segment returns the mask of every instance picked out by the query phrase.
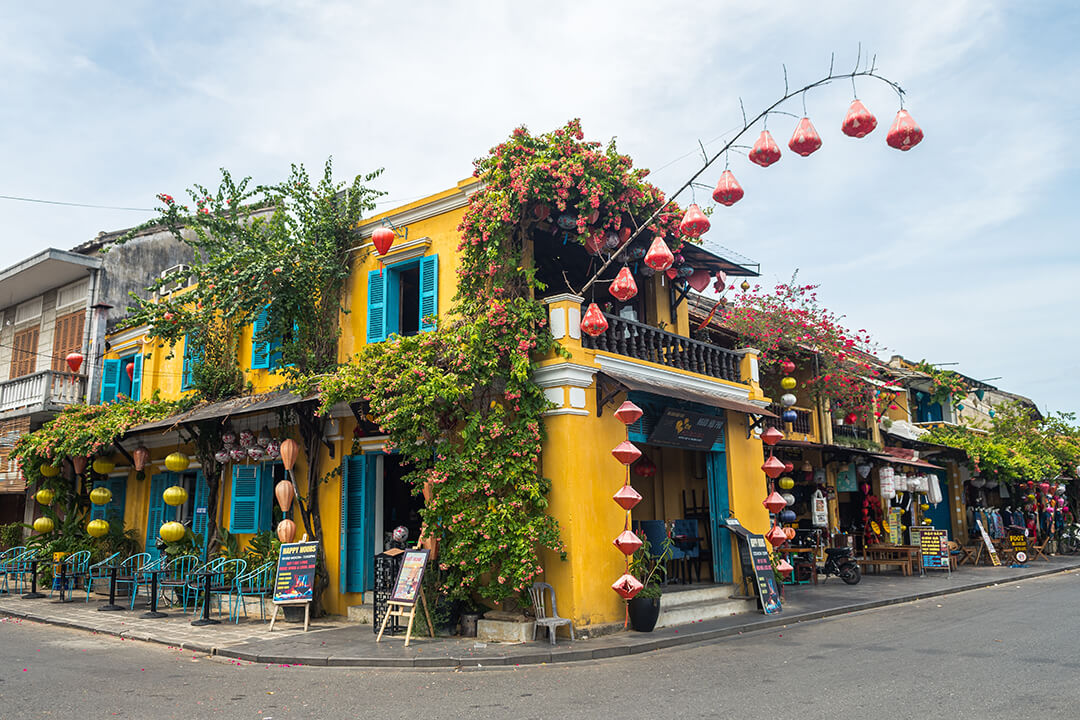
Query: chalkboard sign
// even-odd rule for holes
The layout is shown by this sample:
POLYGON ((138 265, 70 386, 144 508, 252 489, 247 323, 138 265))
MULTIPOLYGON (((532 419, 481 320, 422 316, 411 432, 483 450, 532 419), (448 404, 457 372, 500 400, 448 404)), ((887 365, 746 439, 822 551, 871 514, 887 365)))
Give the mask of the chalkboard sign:
POLYGON ((922 527, 919 532, 922 563, 923 569, 950 569, 948 539, 946 531, 932 528, 922 527))
POLYGON ((428 550, 409 550, 404 555, 398 575, 394 585, 394 589, 389 602, 404 605, 414 605, 421 589, 423 576, 429 552, 428 550))
POLYGON ((279 554, 273 598, 274 603, 295 603, 312 600, 317 558, 318 541, 283 544, 279 554))
POLYGON ((648 439, 648 444, 694 449, 711 449, 724 429, 724 418, 673 408, 667 408, 657 422, 655 427, 648 439))
POLYGON ((762 535, 751 533, 735 518, 726 518, 726 526, 737 538, 741 565, 744 576, 754 578, 755 586, 761 605, 762 610, 766 615, 782 611, 781 601, 766 541, 762 535))

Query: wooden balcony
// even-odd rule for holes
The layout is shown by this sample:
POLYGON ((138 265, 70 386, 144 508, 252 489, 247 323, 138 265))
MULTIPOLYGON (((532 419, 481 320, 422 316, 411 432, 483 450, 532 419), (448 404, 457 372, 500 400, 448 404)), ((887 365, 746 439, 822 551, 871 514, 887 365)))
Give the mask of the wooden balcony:
POLYGON ((87 376, 49 370, 45 370, 0 383, 0 414, 9 416, 39 413, 55 412, 67 406, 85 401, 87 376))
POLYGON ((602 351, 741 384, 739 356, 733 352, 704 342, 694 340, 631 320, 605 313, 609 327, 607 331, 594 338, 587 335, 582 336, 583 347, 602 351))

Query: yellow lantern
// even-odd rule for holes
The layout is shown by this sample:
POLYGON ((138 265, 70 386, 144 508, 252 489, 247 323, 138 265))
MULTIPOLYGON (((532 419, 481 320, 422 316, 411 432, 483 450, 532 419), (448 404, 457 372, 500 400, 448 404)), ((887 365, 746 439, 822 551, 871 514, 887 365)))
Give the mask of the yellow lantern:
POLYGON ((778 482, 780 488, 785 490, 789 490, 793 488, 794 482, 792 478, 788 477, 781 477, 778 482))
POLYGON ((44 534, 52 531, 55 527, 52 519, 47 517, 39 517, 33 522, 33 527, 36 532, 44 534))
POLYGON ((93 461, 92 466, 93 471, 101 475, 108 475, 115 467, 115 463, 108 458, 98 458, 93 461))
POLYGON ((57 477, 60 473, 60 468, 54 465, 47 463, 42 463, 39 467, 39 471, 42 476, 48 478, 57 477))
POLYGON ((105 535, 109 532, 109 524, 107 521, 100 519, 94 519, 89 522, 86 527, 87 533, 92 537, 99 538, 105 535))
POLYGON ((189 458, 184 454, 178 451, 170 454, 166 457, 164 462, 167 469, 173 472, 181 472, 187 469, 190 463, 189 458))
POLYGON ((38 503, 42 505, 50 505, 55 498, 55 494, 51 489, 43 488, 35 493, 35 498, 38 503))
POLYGON ((186 528, 180 523, 173 520, 162 525, 159 530, 160 537, 167 542, 176 542, 182 539, 186 533, 186 528))
POLYGON ((112 493, 108 488, 102 487, 96 487, 91 491, 89 496, 92 503, 96 505, 104 505, 110 502, 112 498, 112 493))
POLYGON ((188 495, 185 489, 179 486, 172 486, 163 491, 163 499, 166 504, 172 506, 176 506, 184 504, 188 500, 188 495))
POLYGON ((921 505, 920 503, 920 510, 924 511, 924 512, 929 510, 930 509, 930 505, 926 503, 922 503, 921 505))
POLYGON ((795 378, 789 376, 781 379, 781 387, 786 390, 790 390, 795 388, 797 384, 795 378))

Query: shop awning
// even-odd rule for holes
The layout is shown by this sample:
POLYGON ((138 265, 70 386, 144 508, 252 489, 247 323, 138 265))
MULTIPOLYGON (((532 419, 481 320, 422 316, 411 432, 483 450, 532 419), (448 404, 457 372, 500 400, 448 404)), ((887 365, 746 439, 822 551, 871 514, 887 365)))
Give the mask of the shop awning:
POLYGON ((894 463, 904 464, 926 469, 943 470, 941 466, 930 463, 914 457, 915 451, 906 448, 890 447, 884 447, 882 453, 874 455, 876 458, 894 463))
POLYGON ((606 369, 601 374, 611 381, 630 391, 646 392, 664 397, 672 397, 713 407, 759 416, 776 417, 776 415, 764 407, 742 399, 728 397, 713 393, 679 386, 669 383, 655 382, 606 369))
POLYGON ((253 414, 263 412, 318 399, 318 394, 299 396, 287 391, 274 391, 257 395, 240 397, 214 403, 205 403, 185 412, 156 421, 135 426, 128 430, 127 436, 154 430, 168 431, 180 425, 208 420, 253 414))

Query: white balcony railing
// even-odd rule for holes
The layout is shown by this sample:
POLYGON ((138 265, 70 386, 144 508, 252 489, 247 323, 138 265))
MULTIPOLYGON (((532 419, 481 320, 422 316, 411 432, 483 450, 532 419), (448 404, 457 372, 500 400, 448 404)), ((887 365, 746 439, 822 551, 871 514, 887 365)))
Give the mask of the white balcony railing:
POLYGON ((11 380, 0 382, 0 414, 23 409, 29 412, 53 410, 84 401, 87 377, 83 375, 45 370, 11 380))

